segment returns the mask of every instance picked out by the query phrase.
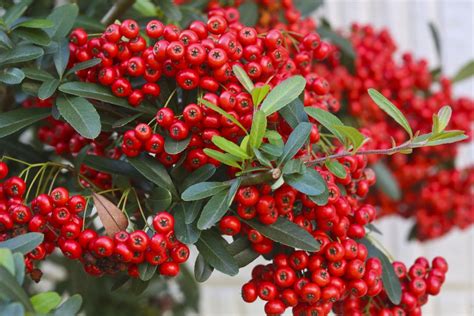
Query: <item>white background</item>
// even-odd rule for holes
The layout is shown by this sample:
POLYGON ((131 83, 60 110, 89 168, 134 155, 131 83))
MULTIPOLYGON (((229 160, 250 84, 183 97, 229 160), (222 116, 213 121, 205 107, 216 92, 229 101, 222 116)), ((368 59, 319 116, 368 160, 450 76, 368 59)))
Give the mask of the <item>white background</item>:
MULTIPOLYGON (((327 17, 333 26, 347 28, 354 21, 373 24, 378 27, 388 27, 399 46, 401 51, 411 50, 416 56, 428 58, 433 67, 438 64, 434 46, 428 27, 430 21, 434 21, 440 32, 443 53, 442 62, 445 73, 449 76, 455 74, 457 70, 469 60, 474 59, 474 1, 465 0, 421 1, 397 0, 327 0, 323 8, 317 14, 327 17)), ((377 224, 385 234, 380 239, 395 258, 411 263, 417 257, 423 255, 429 258, 439 255, 446 257, 450 265, 450 270, 440 296, 434 297, 424 309, 424 315, 441 316, 462 316, 474 315, 474 228, 461 232, 456 230, 442 239, 424 243, 406 242, 407 233, 411 223, 395 218, 386 218, 377 224)), ((201 286, 201 314, 206 316, 263 315, 263 303, 244 304, 240 297, 240 286, 249 279, 250 269, 242 269, 238 277, 229 277, 217 272, 205 283, 201 286)), ((456 86, 456 94, 474 97, 474 80, 467 80, 456 86)), ((472 163, 474 155, 473 147, 469 146, 462 151, 461 164, 472 163)))

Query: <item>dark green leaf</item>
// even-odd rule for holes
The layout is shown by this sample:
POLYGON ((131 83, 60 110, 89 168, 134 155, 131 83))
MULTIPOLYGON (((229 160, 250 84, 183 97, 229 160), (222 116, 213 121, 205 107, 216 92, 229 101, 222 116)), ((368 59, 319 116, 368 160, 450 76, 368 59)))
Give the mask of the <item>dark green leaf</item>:
POLYGON ((227 189, 214 194, 204 207, 202 212, 197 223, 197 227, 201 230, 207 229, 211 227, 219 221, 225 214, 228 210, 229 205, 228 204, 228 191, 227 189))
POLYGON ((140 173, 139 173, 128 163, 124 161, 120 160, 113 159, 105 157, 92 155, 87 155, 84 160, 84 163, 88 166, 96 170, 105 172, 110 173, 123 175, 131 177, 140 177, 140 173))
POLYGON ((16 20, 22 16, 27 9, 30 4, 31 4, 32 0, 24 0, 11 6, 10 7, 5 13, 2 18, 7 26, 12 26, 16 20))
POLYGON ((346 178, 347 173, 345 168, 344 167, 339 161, 335 160, 331 160, 327 159, 325 163, 326 168, 334 175, 339 178, 343 179, 346 178))
POLYGON ((304 109, 306 113, 317 121, 333 134, 342 142, 345 142, 345 137, 333 126, 340 126, 344 125, 341 120, 331 113, 318 108, 307 107, 304 109))
POLYGON ((247 238, 239 238, 235 240, 230 244, 229 244, 227 248, 229 252, 234 258, 240 267, 244 267, 251 263, 261 255, 252 250, 250 242, 247 238))
POLYGON ((365 226, 372 232, 373 232, 377 233, 381 235, 383 235, 381 231, 372 223, 369 223, 365 226))
POLYGON ((99 134, 101 130, 101 126, 100 117, 93 105, 84 98, 78 97, 69 97, 65 95, 56 99, 56 104, 61 115, 76 131, 84 137, 90 139, 95 139, 99 134))
POLYGON ((199 254, 196 259, 194 269, 194 275, 197 282, 204 282, 208 280, 214 270, 214 268, 205 261, 204 257, 200 254, 199 254))
POLYGON ((42 314, 46 314, 58 306, 61 301, 61 297, 55 292, 43 292, 33 296, 30 300, 33 306, 34 310, 38 313, 42 314))
POLYGON ((10 50, 4 52, 0 54, 0 65, 4 66, 13 64, 20 63, 36 59, 43 55, 44 52, 43 49, 33 45, 21 45, 23 46, 18 46, 10 50))
POLYGON ((195 201, 184 203, 185 211, 185 222, 186 224, 190 224, 194 222, 202 210, 203 200, 197 200, 199 201, 195 201))
MULTIPOLYGON (((324 191, 324 192, 318 195, 310 196, 309 195, 310 200, 317 204, 319 206, 323 206, 327 204, 328 203, 329 195, 329 191, 326 185, 325 184, 324 191)), ((343 195, 342 192, 341 190, 341 195, 343 195)), ((344 189, 346 188, 344 187, 343 187, 344 189)))
POLYGON ((384 193, 394 201, 398 201, 402 198, 402 193, 397 180, 390 169, 382 162, 378 162, 372 166, 372 170, 373 169, 376 175, 377 180, 375 184, 378 189, 384 193))
POLYGON ((180 9, 179 11, 179 7, 174 4, 171 0, 164 0, 160 1, 160 7, 163 11, 166 18, 174 22, 178 22, 182 19, 182 15, 180 9))
POLYGON ((332 127, 335 129, 345 137, 345 138, 349 141, 344 143, 350 143, 352 146, 352 152, 357 152, 359 148, 363 145, 366 140, 364 135, 361 133, 355 128, 351 126, 335 125, 332 127))
POLYGON ((233 142, 226 139, 226 138, 219 136, 215 135, 212 139, 213 144, 220 149, 242 160, 249 158, 249 157, 245 151, 233 142))
POLYGON ((14 258, 11 251, 7 248, 0 248, 0 266, 2 266, 6 268, 12 275, 15 275, 15 265, 14 258))
POLYGON ((201 234, 201 230, 198 230, 195 223, 191 223, 187 224, 185 218, 186 220, 186 214, 188 210, 185 207, 186 204, 180 203, 178 207, 173 207, 173 213, 175 220, 175 225, 174 227, 176 238, 183 243, 188 244, 194 244, 199 238, 201 234))
POLYGON ((43 29, 52 27, 54 24, 53 22, 47 19, 27 19, 13 26, 12 29, 14 29, 22 27, 26 28, 43 29))
POLYGON ((50 37, 57 39, 64 38, 69 33, 73 26, 76 18, 78 15, 79 9, 76 4, 66 4, 59 7, 56 7, 53 11, 47 18, 54 23, 54 26, 46 30, 50 37))
POLYGON ((255 156, 261 165, 266 166, 272 168, 273 166, 270 160, 266 157, 264 155, 261 151, 255 148, 253 148, 253 149, 255 156))
POLYGON ((279 217, 275 223, 270 225, 265 225, 260 223, 256 220, 241 220, 261 233, 263 235, 268 238, 285 245, 295 248, 313 252, 317 252, 320 246, 317 240, 308 232, 296 224, 283 217, 279 217))
POLYGON ((300 192, 312 196, 316 196, 321 194, 324 192, 326 184, 324 180, 319 173, 315 170, 311 168, 305 168, 307 169, 300 174, 293 173, 295 174, 284 175, 284 181, 300 192))
POLYGON ((146 178, 158 186, 167 189, 171 192, 173 196, 177 197, 178 195, 175 188, 173 183, 167 171, 162 164, 152 157, 147 155, 128 159, 131 164, 146 178))
POLYGON ((166 209, 171 205, 172 201, 172 196, 169 190, 159 187, 155 187, 151 192, 149 197, 147 200, 150 204, 154 211, 164 210, 166 209))
POLYGON ((230 187, 230 184, 223 182, 200 182, 189 187, 182 193, 181 197, 184 201, 188 201, 199 200, 212 196, 230 187))
POLYGON ((6 69, 0 73, 0 82, 2 82, 9 85, 13 85, 21 83, 25 77, 24 73, 21 69, 17 68, 10 68, 6 69))
POLYGON ((239 268, 237 263, 230 253, 226 250, 227 243, 220 235, 210 230, 202 232, 200 237, 196 244, 196 246, 206 262, 207 262, 216 269, 224 273, 232 276, 238 273, 239 268))
POLYGON ((142 281, 146 281, 151 280, 151 278, 155 275, 157 268, 157 266, 156 265, 152 265, 146 261, 138 265, 139 276, 142 281))
POLYGON ((260 151, 269 155, 275 158, 281 157, 281 156, 283 153, 283 147, 278 146, 276 145, 268 144, 264 144, 260 147, 260 151))
POLYGON ((240 15, 240 22, 244 25, 248 26, 252 26, 252 27, 256 25, 258 21, 258 8, 257 4, 252 1, 247 1, 243 3, 238 7, 240 15))
POLYGON ((70 69, 66 72, 66 75, 72 74, 78 71, 90 68, 95 66, 101 63, 101 59, 99 58, 92 58, 92 59, 82 62, 76 64, 70 69))
POLYGON ((304 122, 299 124, 292 132, 289 137, 283 149, 283 152, 279 159, 279 164, 283 164, 294 157, 297 153, 304 145, 308 140, 311 130, 312 124, 304 122))
POLYGON ((263 102, 260 109, 268 116, 278 111, 296 99, 303 91, 306 85, 306 81, 303 77, 298 75, 289 78, 280 83, 272 89, 263 102))
POLYGON ((462 81, 473 76, 474 74, 474 60, 471 60, 466 64, 460 68, 460 69, 453 77, 451 81, 454 83, 462 81))
POLYGON ((241 184, 242 178, 238 177, 233 180, 232 179, 232 184, 229 189, 229 191, 227 195, 227 206, 230 207, 240 186, 241 184))
POLYGON ((313 12, 323 5, 324 1, 325 0, 309 0, 311 1, 305 0, 294 0, 293 2, 294 6, 298 9, 299 12, 301 12, 302 17, 306 17, 310 16, 313 12))
POLYGON ((50 98, 56 91, 59 85, 60 81, 57 79, 53 79, 45 81, 41 84, 41 85, 38 91, 38 97, 42 100, 44 100, 50 98))
POLYGON ((208 156, 224 164, 241 169, 238 158, 230 154, 220 152, 220 151, 215 150, 208 148, 204 148, 204 153, 208 156))
POLYGON ((435 46, 439 62, 440 61, 442 60, 442 55, 440 38, 438 30, 434 22, 430 22, 429 25, 430 30, 435 46))
POLYGON ((10 49, 13 47, 13 43, 9 37, 4 31, 0 30, 0 48, 5 48, 10 49))
POLYGON ((214 165, 210 164, 205 164, 207 165, 202 166, 187 176, 183 181, 181 186, 183 190, 185 190, 192 185, 197 184, 195 183, 203 182, 207 180, 213 176, 216 171, 216 167, 214 165))
POLYGON ((46 108, 22 108, 16 110, 0 113, 0 138, 7 136, 35 123, 49 116, 50 114, 50 109, 46 108))
POLYGON ((406 118, 400 110, 384 96, 376 90, 372 88, 368 90, 369 95, 372 99, 380 108, 397 122, 401 126, 406 130, 411 137, 413 137, 413 133, 411 128, 406 118))
POLYGON ((47 33, 44 31, 40 29, 22 28, 16 29, 13 33, 23 39, 27 40, 33 43, 34 44, 42 46, 46 46, 50 44, 51 40, 47 33))
POLYGON ((174 155, 183 152, 188 146, 190 142, 191 138, 191 137, 179 141, 167 136, 165 140, 165 143, 164 148, 166 153, 174 155))
POLYGON ((16 281, 15 277, 4 267, 0 265, 0 293, 2 293, 2 297, 16 301, 21 303, 25 307, 27 311, 33 312, 33 308, 27 295, 23 289, 19 285, 16 281))
POLYGON ((73 315, 75 315, 80 311, 82 303, 82 298, 80 295, 76 294, 70 297, 57 308, 54 313, 54 316, 73 315))
POLYGON ((251 130, 250 135, 250 140, 249 140, 251 148, 256 148, 256 149, 260 148, 261 145, 264 137, 267 126, 267 121, 266 116, 264 112, 260 110, 259 110, 254 113, 251 130))
POLYGON ((282 137, 280 133, 274 130, 267 130, 265 133, 265 137, 268 141, 270 144, 275 145, 282 147, 284 146, 284 143, 282 137))
POLYGON ((233 67, 233 72, 234 74, 245 89, 250 93, 253 91, 254 87, 254 85, 252 81, 248 76, 244 69, 241 66, 235 65, 233 67))
POLYGON ((22 68, 22 70, 27 78, 28 78, 39 81, 45 81, 50 80, 55 78, 49 73, 40 69, 38 69, 30 67, 24 67, 26 68, 22 68))
POLYGON ((308 122, 308 117, 304 109, 304 105, 303 104, 299 98, 297 98, 285 107, 279 110, 280 114, 291 127, 294 128, 300 123, 304 122, 308 122))
POLYGON ((67 39, 63 39, 59 41, 58 42, 58 49, 56 53, 53 56, 55 67, 60 78, 62 78, 63 75, 69 60, 69 43, 67 39))
POLYGON ((380 259, 382 266, 382 278, 384 289, 388 297, 392 303, 396 305, 400 304, 402 292, 400 282, 388 257, 371 242, 366 238, 358 240, 367 247, 369 259, 374 257, 380 259))
POLYGON ((90 17, 82 15, 81 15, 76 18, 73 28, 83 28, 90 33, 100 33, 104 31, 105 26, 99 21, 95 18, 90 17))
POLYGON ((124 126, 131 122, 135 121, 137 119, 143 115, 143 113, 138 113, 132 116, 127 116, 121 119, 114 122, 112 126, 114 128, 119 128, 124 126))
POLYGON ((267 84, 264 85, 259 87, 255 87, 252 92, 251 94, 253 103, 255 107, 256 107, 261 104, 261 103, 268 94, 270 90, 270 86, 267 84))
POLYGON ((283 174, 286 175, 297 173, 298 174, 303 173, 306 169, 302 160, 300 159, 294 159, 290 160, 283 166, 282 171, 283 174))
POLYGON ((22 285, 24 281, 25 273, 25 262, 23 254, 17 252, 13 254, 13 256, 15 267, 15 276, 18 283, 18 284, 22 285))

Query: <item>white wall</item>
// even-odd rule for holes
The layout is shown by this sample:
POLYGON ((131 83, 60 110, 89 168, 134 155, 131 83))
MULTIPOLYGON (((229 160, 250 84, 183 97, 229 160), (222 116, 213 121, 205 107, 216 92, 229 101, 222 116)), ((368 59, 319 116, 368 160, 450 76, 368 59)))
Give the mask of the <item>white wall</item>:
MULTIPOLYGON (((474 1, 466 0, 416 0, 326 0, 324 7, 318 14, 327 17, 333 26, 347 27, 354 21, 388 27, 402 50, 409 50, 415 52, 416 56, 429 58, 430 63, 437 65, 438 61, 435 52, 435 48, 428 27, 429 21, 434 21, 440 32, 443 56, 442 63, 446 75, 452 75, 466 62, 474 58, 474 1)), ((437 316, 463 316, 474 315, 474 228, 462 232, 456 231, 441 239, 421 244, 416 242, 407 243, 405 237, 411 224, 397 218, 386 218, 377 224, 385 234, 380 238, 394 257, 411 264, 416 257, 423 255, 431 258, 437 255, 445 255, 450 265, 450 270, 440 296, 432 298, 424 310, 424 315, 437 316)), ((249 279, 250 269, 243 269, 238 277, 229 277, 217 272, 201 287, 202 293, 201 314, 206 316, 263 315, 263 303, 244 304, 240 297, 240 286, 249 279)), ((456 88, 455 92, 474 98, 474 79, 460 83, 456 88)), ((474 150, 471 145, 463 150, 463 160, 473 162, 474 150)))

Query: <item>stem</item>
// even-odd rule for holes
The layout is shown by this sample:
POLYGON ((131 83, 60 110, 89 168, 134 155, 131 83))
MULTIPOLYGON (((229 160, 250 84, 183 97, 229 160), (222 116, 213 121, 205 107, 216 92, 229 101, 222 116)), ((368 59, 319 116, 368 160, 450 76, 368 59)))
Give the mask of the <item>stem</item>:
POLYGON ((148 224, 147 219, 143 211, 139 198, 137 191, 136 192, 135 188, 132 188, 133 191, 138 205, 139 210, 144 221, 145 226, 151 228, 148 224))
MULTIPOLYGON (((241 185, 244 186, 254 185, 257 184, 267 182, 274 180, 277 180, 281 175, 281 170, 277 168, 268 171, 257 173, 255 173, 241 177, 241 185)), ((229 180, 228 183, 231 184, 233 180, 229 180)))
POLYGON ((110 9, 104 16, 101 20, 101 23, 107 25, 112 23, 120 16, 126 11, 128 10, 128 8, 134 4, 135 0, 118 0, 110 9))

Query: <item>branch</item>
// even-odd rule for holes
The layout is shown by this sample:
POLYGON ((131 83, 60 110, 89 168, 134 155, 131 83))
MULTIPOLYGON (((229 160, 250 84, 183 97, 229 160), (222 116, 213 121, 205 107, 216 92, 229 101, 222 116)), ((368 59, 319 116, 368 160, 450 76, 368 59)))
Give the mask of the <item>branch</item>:
POLYGON ((118 0, 110 9, 104 16, 101 20, 102 25, 103 24, 108 25, 112 23, 120 16, 127 11, 128 8, 134 4, 135 0, 118 0))

